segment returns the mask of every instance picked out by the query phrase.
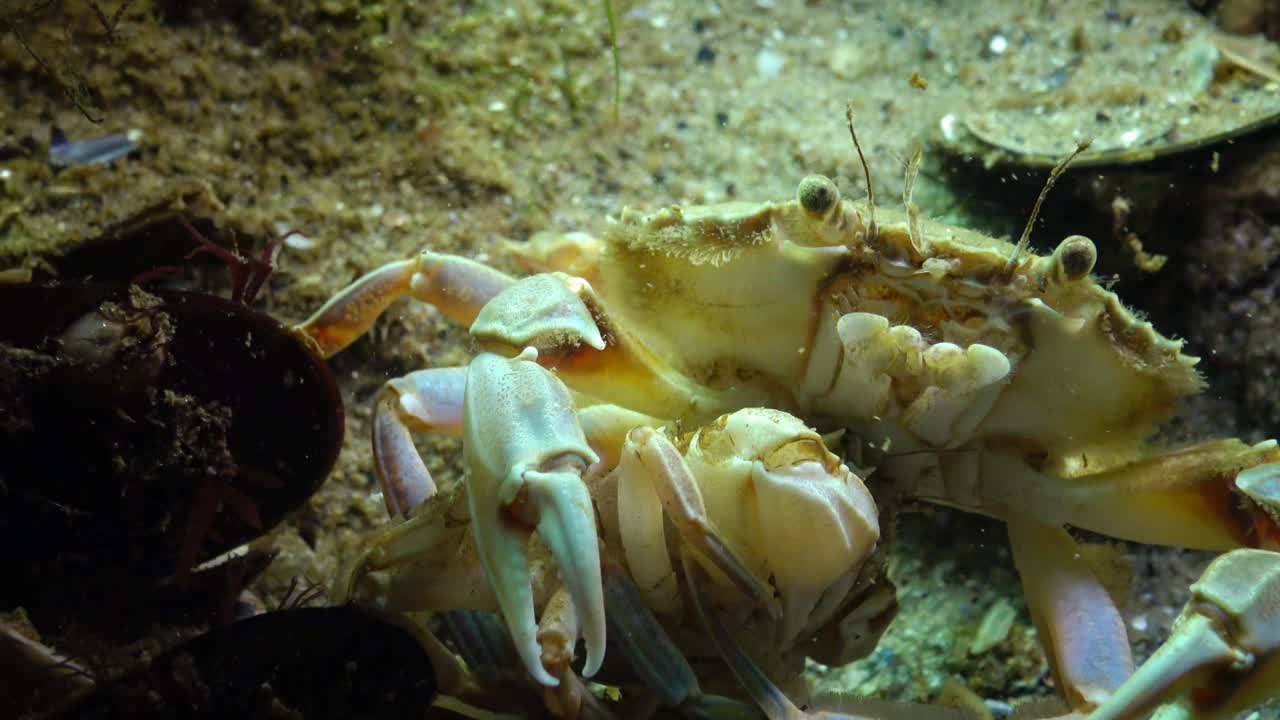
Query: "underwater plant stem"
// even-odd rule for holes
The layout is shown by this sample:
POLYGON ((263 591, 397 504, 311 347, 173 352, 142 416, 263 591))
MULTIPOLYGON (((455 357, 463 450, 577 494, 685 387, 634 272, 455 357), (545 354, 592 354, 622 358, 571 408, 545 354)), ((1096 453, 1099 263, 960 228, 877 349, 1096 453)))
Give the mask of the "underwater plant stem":
POLYGON ((620 92, 621 72, 619 46, 617 40, 616 17, 611 0, 601 0, 608 21, 610 41, 613 65, 614 84, 613 101, 613 113, 615 122, 620 119, 620 92))
POLYGON ((87 120, 95 124, 100 124, 106 119, 102 116, 95 116, 87 105, 82 100, 80 89, 62 80, 60 75, 39 55, 35 51, 25 36, 15 23, 8 20, 4 17, 0 17, 0 29, 7 29, 15 38, 19 44, 33 60, 55 84, 57 84, 66 96, 87 120))

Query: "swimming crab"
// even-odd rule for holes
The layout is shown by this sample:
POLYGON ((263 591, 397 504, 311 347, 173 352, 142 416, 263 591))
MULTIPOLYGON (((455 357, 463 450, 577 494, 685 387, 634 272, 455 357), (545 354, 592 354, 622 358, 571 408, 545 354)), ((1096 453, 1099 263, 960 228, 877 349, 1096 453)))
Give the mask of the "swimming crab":
MULTIPOLYGON (((468 367, 463 406, 455 412, 467 445, 504 458, 505 478, 525 484, 518 512, 507 507, 495 514, 504 529, 487 528, 475 519, 483 512, 484 464, 468 452, 469 478, 464 489, 447 485, 429 494, 406 520, 373 535, 364 554, 341 573, 335 598, 371 602, 392 611, 501 608, 528 674, 551 689, 546 704, 560 717, 610 717, 581 707, 594 702, 570 666, 579 633, 587 640, 586 674, 600 668, 591 622, 607 623, 611 648, 622 651, 630 667, 611 666, 607 681, 643 695, 655 706, 705 709, 703 688, 719 689, 725 682, 691 666, 718 662, 717 650, 681 619, 692 614, 679 568, 687 562, 706 562, 705 588, 721 611, 732 615, 740 638, 750 644, 756 662, 795 691, 806 655, 834 663, 860 657, 872 648, 897 607, 892 585, 883 579, 884 562, 867 562, 880 536, 876 507, 862 480, 827 449, 824 438, 790 414, 765 408, 742 409, 688 432, 673 432, 654 418, 607 404, 576 409, 565 387, 537 362, 532 348, 514 358, 481 353, 468 367), (538 443, 525 462, 507 462, 513 445, 527 452, 534 444, 503 441, 520 433, 511 423, 470 406, 472 397, 490 398, 495 383, 509 381, 538 397, 537 419, 558 441, 538 443), (580 502, 590 523, 574 538, 565 530, 580 502), (549 487, 548 467, 570 470, 556 488, 549 487), (663 526, 668 517, 681 551, 672 552, 663 526), (512 542, 514 551, 494 559, 491 545, 512 542), (535 525, 540 542, 529 544, 523 526, 535 525), (595 515, 605 553, 584 539, 597 533, 595 515), (588 583, 602 583, 596 597, 588 583)), ((467 662, 494 663, 467 648, 503 642, 445 618, 450 632, 467 662)), ((447 692, 487 707, 486 689, 453 682, 447 692)), ((390 508, 413 496, 402 485, 383 484, 390 508)), ((416 382, 431 380, 429 370, 409 376, 416 382)), ((408 484, 418 489, 424 475, 408 484)))
MULTIPOLYGON (((876 540, 874 507, 868 495, 820 454, 814 428, 848 431, 855 455, 872 457, 876 471, 906 496, 1004 520, 1027 598, 1060 691, 1074 710, 1094 718, 1133 718, 1166 703, 1193 717, 1220 717, 1270 697, 1280 674, 1280 555, 1266 550, 1279 538, 1280 452, 1274 440, 1252 446, 1230 438, 1169 450, 1149 441, 1180 400, 1203 389, 1194 358, 1133 313, 1092 277, 1097 252, 1089 238, 1071 235, 1042 257, 1029 251, 1030 223, 1017 245, 919 217, 908 192, 900 212, 842 198, 831 179, 811 175, 789 201, 664 208, 648 214, 627 209, 601 235, 543 235, 512 249, 533 274, 519 280, 472 260, 430 251, 376 269, 339 293, 300 327, 327 355, 338 352, 367 330, 389 303, 409 294, 469 328, 482 351, 466 368, 426 369, 386 383, 374 420, 375 467, 393 515, 404 516, 437 493, 410 433, 428 429, 464 435, 469 518, 478 560, 454 557, 471 579, 446 600, 465 607, 490 587, 529 674, 548 687, 560 682, 544 666, 531 587, 555 564, 574 611, 568 653, 578 633, 586 640, 586 676, 602 664, 606 618, 599 544, 613 523, 637 522, 648 529, 621 533, 627 563, 658 614, 671 610, 677 588, 735 588, 798 635, 827 619, 876 540), (1120 614, 1077 552, 1067 526, 1137 542, 1224 551, 1197 584, 1172 637, 1136 673, 1120 614), (725 485, 680 446, 680 429, 713 427, 755 407, 797 420, 781 436, 747 448, 745 460, 790 474, 773 503, 757 469, 725 485), (613 517, 587 487, 608 474, 618 484, 613 517), (794 506, 790 531, 767 531, 763 513, 794 506), (682 546, 683 580, 668 557, 668 542, 682 546), (663 510, 681 541, 664 540, 663 510), (535 530, 552 559, 525 542, 535 530), (792 448, 796 457, 768 459, 779 448, 792 448)), ((425 532, 414 543, 403 532, 382 557, 427 549, 439 537, 425 532)), ((768 680, 731 660, 754 698, 769 695, 768 680)), ((730 618, 728 593, 719 592, 710 615, 730 618)), ((730 656, 743 635, 717 645, 730 656)))

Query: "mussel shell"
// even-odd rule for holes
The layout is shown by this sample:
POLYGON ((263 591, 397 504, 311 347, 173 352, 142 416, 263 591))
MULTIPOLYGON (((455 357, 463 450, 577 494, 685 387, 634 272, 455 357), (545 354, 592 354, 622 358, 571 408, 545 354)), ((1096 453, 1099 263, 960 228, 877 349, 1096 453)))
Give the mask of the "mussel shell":
POLYGON ((431 662, 413 630, 400 622, 351 606, 326 608, 301 608, 270 612, 223 626, 185 643, 156 658, 148 668, 101 687, 56 718, 214 718, 303 717, 309 720, 423 717, 436 695, 437 683, 431 662))
MULTIPOLYGON (((1080 154, 1071 163, 1072 170, 1093 169, 1107 169, 1145 165, 1159 161, 1174 163, 1257 138, 1273 137, 1280 133, 1280 112, 1274 112, 1220 132, 1168 142, 1155 142, 1135 147, 1104 147, 1096 142, 1094 148, 1080 154)), ((1070 153, 1070 147, 1055 146, 1053 150, 1038 148, 1017 142, 1012 137, 970 120, 955 131, 955 136, 940 146, 951 157, 969 157, 986 166, 1001 168, 1009 167, 1049 171, 1070 153)))
POLYGON ((0 564, 0 607, 26 606, 35 615, 43 606, 92 607, 126 597, 175 572, 178 551, 198 491, 207 480, 247 498, 260 523, 248 522, 243 502, 222 501, 194 559, 202 563, 265 532, 302 504, 326 479, 341 446, 344 416, 341 399, 328 366, 299 335, 277 321, 246 306, 201 293, 161 291, 148 295, 147 321, 167 328, 142 360, 126 367, 111 360, 92 365, 70 356, 64 340, 69 327, 109 303, 130 308, 139 295, 123 287, 0 285, 0 420, 0 544, 7 549, 0 564))

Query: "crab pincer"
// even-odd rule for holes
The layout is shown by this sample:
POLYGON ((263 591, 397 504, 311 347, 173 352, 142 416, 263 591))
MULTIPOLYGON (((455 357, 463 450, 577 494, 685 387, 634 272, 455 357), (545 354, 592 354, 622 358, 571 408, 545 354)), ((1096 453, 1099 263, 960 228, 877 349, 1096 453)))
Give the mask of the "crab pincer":
POLYGON ((553 374, 536 363, 537 352, 530 347, 513 359, 483 352, 471 362, 463 404, 465 456, 469 471, 468 490, 473 532, 478 553, 520 657, 531 674, 544 685, 556 686, 559 682, 542 667, 530 572, 525 547, 534 529, 557 562, 562 580, 579 616, 587 653, 584 675, 591 676, 599 669, 605 650, 605 616, 595 514, 582 474, 599 459, 586 441, 567 389, 553 374))
MULTIPOLYGON (((1218 557, 1191 588, 1191 598, 1175 622, 1170 638, 1120 687, 1087 718, 1091 720, 1129 720, 1147 716, 1156 707, 1164 704, 1159 717, 1230 718, 1274 696, 1276 684, 1280 679, 1280 606, 1275 599, 1280 595, 1280 565, 1274 552, 1252 549, 1238 549, 1218 557)), ((1269 471, 1273 477, 1277 471, 1273 466, 1269 471)))

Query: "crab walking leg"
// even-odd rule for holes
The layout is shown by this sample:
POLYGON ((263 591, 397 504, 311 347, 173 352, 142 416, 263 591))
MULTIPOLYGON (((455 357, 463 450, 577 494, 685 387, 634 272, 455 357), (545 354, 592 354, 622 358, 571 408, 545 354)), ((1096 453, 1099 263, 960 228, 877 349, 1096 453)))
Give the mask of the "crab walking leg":
POLYGON ((553 716, 563 718, 604 717, 608 714, 601 714, 598 702, 571 667, 579 629, 577 613, 566 589, 562 586, 554 593, 544 609, 538 626, 537 640, 542 652, 541 661, 548 673, 559 680, 559 686, 543 688, 544 703, 553 716), (588 705, 592 712, 584 712, 584 704, 588 705))
POLYGON ((667 420, 637 412, 616 405, 600 404, 581 408, 578 412, 578 417, 586 437, 592 447, 600 455, 600 469, 611 470, 619 464, 630 430, 640 427, 659 427, 667 424, 667 420))
POLYGON ((1041 524, 1027 517, 1014 515, 1007 523, 1015 560, 1041 643, 1045 648, 1056 682, 1073 708, 1095 707, 1112 694, 1133 672, 1134 666, 1124 624, 1112 600, 1076 549, 1074 541, 1065 529, 1041 524))
POLYGON ((1235 550, 1216 559, 1192 587, 1192 597, 1177 620, 1170 638, 1101 706, 1090 715, 1088 720, 1136 720, 1161 703, 1175 703, 1168 715, 1210 720, 1233 717, 1238 713, 1275 696, 1280 685, 1280 554, 1261 550, 1235 550))
POLYGON ((703 588, 708 582, 705 572, 688 552, 684 550, 681 554, 682 570, 687 582, 695 609, 701 623, 707 629, 718 652, 746 692, 770 720, 796 720, 806 717, 746 654, 719 620, 711 606, 711 601, 703 588))
POLYGON ((515 282, 511 277, 478 262, 459 256, 423 251, 413 258, 389 263, 366 274, 335 295, 296 329, 315 340, 323 357, 330 357, 344 349, 366 332, 389 305, 406 294, 436 307, 449 318, 463 325, 470 325, 486 302, 515 282))
POLYGON ((648 587, 647 578, 655 577, 663 582, 671 576, 669 555, 662 539, 660 510, 665 510, 683 540, 705 557, 748 597, 775 616, 779 615, 771 588, 754 574, 723 541, 713 527, 696 480, 679 452, 663 434, 651 428, 643 427, 630 431, 617 469, 621 532, 628 538, 653 538, 660 542, 626 542, 627 561, 641 586, 648 587), (658 533, 637 531, 636 524, 647 520, 651 524, 657 522, 658 533), (655 495, 659 505, 651 502, 655 495))
MULTIPOLYGON (((716 718, 757 717, 750 707, 728 699, 703 695, 693 669, 683 652, 672 640, 625 571, 605 557, 604 592, 612 649, 623 654, 643 689, 628 700, 630 717, 649 717, 657 714, 658 708, 678 708, 681 716, 716 718)), ((543 651, 543 662, 548 671, 561 681, 559 688, 545 688, 546 706, 554 716, 583 720, 615 717, 570 668, 577 631, 577 618, 572 601, 561 587, 548 602, 540 620, 538 638, 543 651)))
POLYGON ((434 431, 456 436, 462 434, 462 404, 467 373, 466 367, 424 369, 388 381, 381 391, 375 407, 373 437, 372 442, 375 472, 381 486, 389 515, 395 518, 405 518, 428 497, 436 493, 436 486, 412 439, 412 432, 434 431))
POLYGON ((1139 542, 1203 549, 1227 550, 1245 546, 1273 546, 1280 538, 1275 518, 1280 509, 1280 451, 1273 440, 1250 446, 1234 439, 1208 442, 1094 475, 1058 481, 1058 491, 1048 491, 1037 504, 1043 506, 1054 502, 1055 495, 1073 515, 1064 522, 1111 536, 1139 542))
POLYGON ((611 564, 607 569, 604 584, 610 632, 616 648, 625 656, 629 664, 644 686, 653 690, 663 707, 675 707, 702 694, 696 675, 682 651, 676 646, 648 606, 642 593, 620 568, 611 564))
POLYGON ((1068 525, 1135 542, 1222 551, 1251 546, 1272 547, 1280 540, 1280 451, 1273 440, 1250 446, 1236 440, 1216 440, 1089 475, 1059 477, 1036 471, 1021 457, 1006 452, 978 451, 936 455, 939 470, 927 481, 905 488, 919 498, 1006 520, 1014 514, 1029 514, 1045 525, 1068 525))
POLYGON ((497 606, 481 567, 474 563, 458 563, 457 559, 460 549, 469 544, 469 524, 463 521, 466 515, 466 493, 460 488, 448 484, 425 502, 408 520, 389 524, 365 539, 361 553, 342 565, 330 595, 334 602, 357 602, 375 605, 389 611, 434 610, 465 608, 496 610, 497 606), (375 576, 385 572, 385 578, 375 576))
POLYGON ((537 352, 531 348, 511 359, 483 352, 470 363, 463 403, 465 460, 469 471, 468 498, 477 550, 517 650, 529 673, 543 685, 556 686, 559 682, 543 669, 534 612, 530 569, 524 548, 534 528, 559 565, 560 575, 578 614, 588 656, 583 674, 590 676, 599 669, 605 650, 605 616, 595 514, 582 474, 599 458, 586 442, 567 389, 554 375, 536 363, 537 352))

